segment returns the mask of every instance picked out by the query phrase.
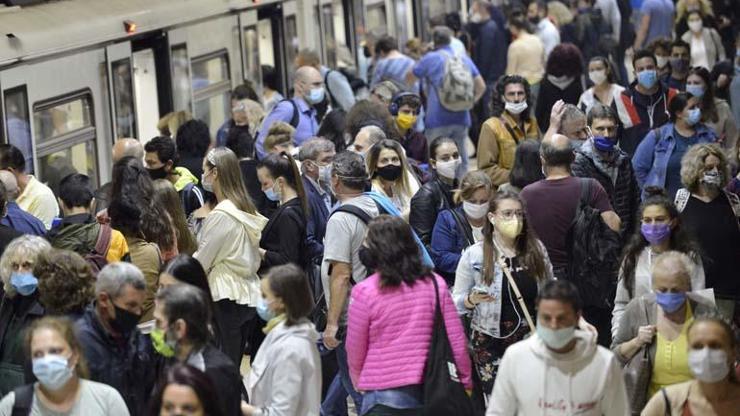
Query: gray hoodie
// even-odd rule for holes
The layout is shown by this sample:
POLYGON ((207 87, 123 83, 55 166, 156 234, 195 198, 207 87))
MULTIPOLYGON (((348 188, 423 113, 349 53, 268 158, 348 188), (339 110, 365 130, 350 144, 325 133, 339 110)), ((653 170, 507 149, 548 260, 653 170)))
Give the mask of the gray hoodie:
POLYGON ((316 344, 319 338, 313 324, 306 320, 292 326, 286 326, 284 321, 277 325, 268 333, 255 357, 246 385, 251 405, 262 409, 256 416, 319 416, 321 400, 321 362, 316 344))

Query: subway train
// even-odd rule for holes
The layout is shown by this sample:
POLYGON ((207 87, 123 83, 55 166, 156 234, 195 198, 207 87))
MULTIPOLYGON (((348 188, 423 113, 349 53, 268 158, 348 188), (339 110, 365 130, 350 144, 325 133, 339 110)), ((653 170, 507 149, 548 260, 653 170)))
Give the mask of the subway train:
POLYGON ((362 43, 366 35, 393 34, 401 44, 413 37, 429 39, 428 18, 453 10, 468 10, 468 0, 86 0, 0 0, 0 139, 19 147, 27 157, 27 169, 45 182, 56 180, 72 170, 89 175, 97 185, 110 180, 112 144, 117 137, 134 137, 145 141, 159 134, 156 128, 158 118, 172 111, 185 110, 209 124, 213 133, 230 115, 230 89, 248 79, 261 88, 261 65, 269 65, 276 69, 283 94, 291 84, 294 57, 299 49, 310 48, 319 52, 325 64, 331 67, 355 67, 363 54, 362 43))

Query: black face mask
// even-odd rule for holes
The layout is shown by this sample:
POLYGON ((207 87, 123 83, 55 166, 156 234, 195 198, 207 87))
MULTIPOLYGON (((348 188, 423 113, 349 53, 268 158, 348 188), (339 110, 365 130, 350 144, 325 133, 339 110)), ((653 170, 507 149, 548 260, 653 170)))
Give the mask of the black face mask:
POLYGON ((368 272, 373 272, 377 266, 377 262, 369 248, 363 245, 362 245, 359 250, 358 254, 360 262, 364 265, 368 272))
POLYGON ((147 168, 147 170, 152 180, 163 179, 167 178, 167 173, 165 169, 165 166, 163 166, 155 169, 151 169, 147 168))
POLYGON ((115 318, 110 321, 110 324, 113 329, 119 333, 123 334, 127 334, 134 330, 138 324, 142 315, 133 313, 127 310, 121 308, 113 304, 115 311, 115 318))
POLYGON ((402 173, 402 169, 400 165, 394 165, 390 164, 380 168, 376 169, 376 174, 382 178, 389 181, 395 181, 400 177, 402 173))

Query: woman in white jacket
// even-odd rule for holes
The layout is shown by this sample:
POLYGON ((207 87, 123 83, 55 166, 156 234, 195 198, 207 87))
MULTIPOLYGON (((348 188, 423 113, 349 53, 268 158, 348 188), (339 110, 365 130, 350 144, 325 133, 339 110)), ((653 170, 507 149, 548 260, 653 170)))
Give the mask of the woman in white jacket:
POLYGON ((307 318, 314 307, 307 280, 302 270, 293 264, 272 267, 261 283, 262 294, 257 309, 261 318, 268 322, 263 330, 267 335, 255 357, 247 382, 247 388, 250 404, 242 404, 242 412, 247 416, 318 416, 321 402, 321 363, 317 347, 319 336, 313 325, 307 318))
POLYGON ((648 188, 646 192, 648 196, 639 210, 640 222, 640 230, 634 233, 624 249, 624 256, 620 270, 612 317, 612 337, 616 336, 620 323, 620 319, 628 303, 632 300, 652 291, 652 265, 654 260, 660 253, 668 251, 678 251, 688 255, 695 263, 691 284, 692 290, 701 290, 705 288, 705 277, 698 245, 694 239, 683 230, 677 209, 673 203, 666 196, 663 190, 658 188, 648 188))
POLYGON ((260 215, 246 193, 237 158, 230 149, 219 147, 210 150, 203 161, 203 173, 201 182, 205 190, 215 193, 218 203, 212 212, 206 217, 198 237, 198 250, 193 256, 200 262, 208 276, 208 282, 214 302, 214 314, 220 330, 219 343, 223 352, 239 367, 244 347, 251 331, 258 320, 255 308, 260 297, 259 278, 257 274, 260 264, 259 241, 267 219, 260 215))

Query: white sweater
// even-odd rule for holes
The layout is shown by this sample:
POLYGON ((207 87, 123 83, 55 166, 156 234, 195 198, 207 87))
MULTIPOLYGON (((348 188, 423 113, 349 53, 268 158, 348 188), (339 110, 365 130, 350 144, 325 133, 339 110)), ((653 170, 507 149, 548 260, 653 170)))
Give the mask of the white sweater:
POLYGON ((530 416, 534 415, 625 416, 630 414, 621 367, 612 352, 596 344, 595 335, 587 332, 577 330, 575 335, 578 339, 575 347, 571 352, 564 354, 557 354, 548 349, 536 334, 509 347, 502 358, 492 395, 486 415, 523 415, 530 416))

